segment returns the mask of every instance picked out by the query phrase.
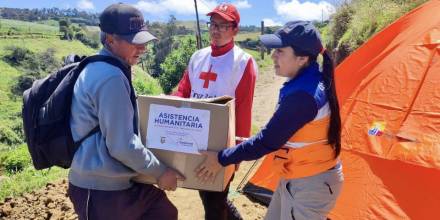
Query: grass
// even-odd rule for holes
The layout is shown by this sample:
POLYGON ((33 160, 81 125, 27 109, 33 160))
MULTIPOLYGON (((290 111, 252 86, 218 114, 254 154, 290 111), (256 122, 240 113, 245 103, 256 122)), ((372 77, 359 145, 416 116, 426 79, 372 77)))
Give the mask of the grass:
POLYGON ((250 39, 254 41, 258 40, 259 35, 260 37, 260 32, 239 32, 235 38, 235 41, 243 41, 247 39, 250 39))
MULTIPOLYGON (((272 61, 270 57, 270 54, 265 53, 264 55, 264 59, 261 58, 261 54, 260 51, 257 51, 248 49, 244 49, 246 52, 252 55, 257 63, 259 68, 261 69, 266 68, 272 66, 272 61)), ((239 34, 233 39, 236 41, 244 41, 247 39, 249 39, 253 41, 258 41, 258 36, 259 38, 260 34, 259 32, 239 32, 239 34)))
POLYGON ((22 38, 20 39, 2 39, 0 42, 0 56, 4 56, 5 48, 8 46, 15 46, 27 48, 33 52, 42 52, 50 48, 54 48, 56 51, 56 58, 60 59, 64 56, 73 53, 84 55, 90 55, 96 52, 96 50, 86 46, 78 40, 69 41, 57 39, 30 39, 22 38))
POLYGON ((3 176, 0 180, 0 201, 3 201, 7 197, 12 197, 22 195, 23 193, 32 191, 41 187, 54 180, 67 176, 67 170, 59 168, 52 168, 48 170, 36 171, 31 165, 31 159, 28 153, 25 145, 20 145, 20 146, 7 151, 0 151, 0 176, 3 176), (20 168, 20 172, 10 172, 16 168, 20 168))
POLYGON ((265 53, 264 55, 264 59, 261 59, 261 56, 259 51, 250 50, 248 49, 244 49, 244 51, 245 51, 253 56, 258 65, 259 69, 262 69, 267 68, 273 65, 272 60, 270 56, 270 54, 265 53))
POLYGON ((51 26, 56 27, 58 30, 59 26, 59 22, 57 20, 49 19, 51 20, 46 20, 38 21, 37 23, 51 26))
POLYGON ((163 91, 157 80, 153 78, 142 70, 140 66, 134 66, 133 68, 134 76, 133 83, 133 87, 135 88, 137 95, 156 95, 163 94, 163 91))
MULTIPOLYGON (((197 25, 196 21, 186 20, 188 21, 176 21, 176 26, 183 26, 188 29, 191 30, 196 31, 197 27, 197 25)), ((207 25, 207 21, 202 19, 202 20, 199 21, 200 29, 202 31, 208 31, 207 25)))
MULTIPOLYGON (((34 52, 42 52, 50 48, 56 48, 56 56, 60 61, 63 56, 71 53, 86 54, 91 54, 96 51, 87 47, 78 41, 74 41, 70 42, 57 39, 22 39, 2 39, 0 42, 0 71, 2 75, 0 82, 0 123, 4 126, 3 129, 9 130, 12 123, 17 120, 21 120, 21 115, 20 115, 22 103, 21 97, 13 97, 11 94, 10 89, 17 77, 21 74, 20 70, 1 59, 6 55, 7 51, 5 49, 9 46, 25 47, 34 52)), ((3 131, 4 136, 4 132, 9 133, 8 131, 3 131)))
POLYGON ((428 0, 401 0, 397 1, 393 0, 383 0, 379 1, 375 0, 353 0, 348 3, 344 7, 340 7, 335 14, 335 19, 330 21, 330 26, 334 27, 324 33, 326 37, 327 47, 332 50, 337 48, 340 52, 339 56, 343 58, 355 50, 374 35, 391 23, 412 9, 427 1, 428 0))
MULTIPOLYGON (((56 59, 61 60, 63 56, 73 53, 81 55, 92 55, 98 51, 86 46, 78 41, 69 41, 61 40, 55 37, 49 39, 43 38, 34 39, 23 36, 30 32, 35 33, 58 33, 58 27, 50 26, 56 24, 52 21, 43 24, 1 19, 0 22, 0 34, 13 28, 18 37, 17 39, 13 39, 9 38, 0 40, 0 71, 1 75, 0 82, 0 139, 15 140, 13 144, 8 144, 0 141, 0 201, 7 197, 23 195, 23 193, 32 191, 42 187, 47 183, 66 176, 68 171, 60 168, 52 168, 48 170, 36 171, 31 164, 31 160, 22 136, 17 130, 17 125, 21 128, 21 112, 22 102, 21 97, 13 97, 10 91, 11 87, 15 82, 16 78, 22 74, 20 69, 7 63, 3 58, 8 52, 6 48, 10 46, 22 47, 36 53, 40 53, 45 51, 49 48, 54 48, 56 59), (11 172, 10 170, 13 166, 18 167, 16 172, 11 172)), ((144 72, 139 66, 135 66, 134 71, 135 75, 134 82, 136 88, 140 94, 161 94, 162 90, 157 81, 144 72)))
POLYGON ((48 35, 54 35, 59 34, 59 30, 58 26, 53 26, 45 24, 42 24, 31 22, 22 21, 6 19, 0 19, 0 34, 4 34, 10 31, 21 34, 26 33, 42 33, 48 35))
POLYGON ((7 197, 14 197, 19 196, 27 192, 31 192, 44 186, 49 182, 54 181, 58 179, 66 177, 68 170, 60 168, 52 168, 48 170, 37 171, 31 167, 27 167, 26 169, 19 173, 10 176, 6 176, 0 183, 0 201, 2 201, 7 197))

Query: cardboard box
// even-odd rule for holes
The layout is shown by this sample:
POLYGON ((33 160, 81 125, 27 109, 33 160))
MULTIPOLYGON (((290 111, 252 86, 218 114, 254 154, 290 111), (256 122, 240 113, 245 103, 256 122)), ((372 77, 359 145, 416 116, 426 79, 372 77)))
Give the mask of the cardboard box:
MULTIPOLYGON (((211 99, 183 99, 178 97, 166 96, 139 96, 138 101, 140 128, 140 135, 143 143, 154 153, 157 158, 168 166, 177 170, 186 177, 186 181, 178 181, 178 187, 215 191, 223 191, 228 183, 234 171, 234 165, 223 168, 218 174, 214 183, 201 183, 197 178, 194 171, 203 161, 205 156, 198 154, 198 149, 204 149, 217 152, 227 147, 235 146, 235 100, 230 97, 222 97, 211 99)), ((152 177, 141 175, 133 180, 145 183, 154 183, 157 181, 152 177)))

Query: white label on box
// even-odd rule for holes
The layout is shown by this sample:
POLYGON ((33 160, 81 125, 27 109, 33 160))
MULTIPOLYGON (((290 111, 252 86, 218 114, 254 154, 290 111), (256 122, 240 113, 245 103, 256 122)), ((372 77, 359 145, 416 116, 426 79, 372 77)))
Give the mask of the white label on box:
POLYGON ((206 110, 186 108, 179 108, 165 105, 151 104, 150 107, 148 124, 146 138, 146 147, 188 153, 198 154, 198 150, 207 150, 208 144, 209 129, 210 115, 210 111, 206 110))

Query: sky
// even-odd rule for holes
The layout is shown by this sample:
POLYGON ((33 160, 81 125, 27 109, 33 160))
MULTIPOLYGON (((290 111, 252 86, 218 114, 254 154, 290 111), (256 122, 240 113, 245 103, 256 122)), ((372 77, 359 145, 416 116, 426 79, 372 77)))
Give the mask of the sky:
MULTIPOLYGON (((261 21, 265 21, 265 26, 281 25, 291 20, 326 20, 331 14, 335 12, 335 5, 341 0, 233 0, 229 1, 217 0, 197 0, 200 20, 208 20, 206 14, 218 4, 225 2, 232 3, 238 8, 241 18, 241 25, 254 25, 259 26, 261 21)), ((194 0, 66 0, 62 1, 56 0, 0 0, 0 7, 25 8, 47 8, 56 7, 65 9, 70 8, 78 8, 76 9, 96 13, 100 13, 104 8, 113 3, 120 2, 131 4, 139 8, 143 12, 145 19, 153 22, 158 21, 166 22, 170 15, 174 15, 178 20, 195 20, 194 0)))

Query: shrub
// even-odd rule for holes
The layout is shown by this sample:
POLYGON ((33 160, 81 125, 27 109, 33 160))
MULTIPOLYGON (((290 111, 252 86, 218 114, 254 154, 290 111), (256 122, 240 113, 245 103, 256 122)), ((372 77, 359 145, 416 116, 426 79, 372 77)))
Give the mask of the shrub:
POLYGON ((328 35, 328 41, 327 48, 332 50, 336 48, 337 48, 339 41, 349 27, 354 11, 352 6, 348 4, 343 4, 332 17, 332 18, 329 24, 329 32, 333 34, 328 35))
POLYGON ((189 38, 185 38, 180 42, 179 46, 175 49, 167 56, 165 60, 160 66, 162 71, 159 77, 159 82, 163 89, 166 94, 169 94, 176 85, 177 85, 181 78, 183 73, 185 70, 192 55, 196 50, 196 43, 193 39, 189 38))
POLYGON ((32 86, 33 82, 40 77, 33 76, 37 73, 29 73, 27 74, 26 74, 18 76, 15 84, 11 86, 11 93, 16 96, 22 96, 23 92, 32 86))
POLYGON ((57 51, 53 48, 48 48, 47 50, 37 55, 37 59, 41 70, 42 71, 46 73, 51 73, 60 67, 61 67, 61 63, 55 56, 55 52, 57 51))
POLYGON ((427 1, 425 0, 384 0, 380 1, 374 0, 353 0, 341 5, 333 17, 331 18, 328 36, 330 38, 327 43, 327 48, 333 51, 336 58, 336 62, 339 63, 373 35, 410 10, 427 1))
POLYGON ((34 54, 34 53, 29 50, 30 49, 14 46, 9 46, 4 49, 10 54, 6 54, 4 57, 5 61, 14 65, 21 65, 25 60, 30 59, 28 58, 34 54))
POLYGON ((5 144, 8 145, 14 145, 22 143, 22 139, 21 139, 20 135, 15 132, 14 131, 11 127, 4 125, 5 123, 6 125, 5 121, 2 121, 2 123, 0 126, 0 142, 5 144))
POLYGON ((162 89, 159 84, 156 80, 150 77, 136 77, 133 81, 133 86, 138 96, 139 95, 157 95, 162 93, 162 89))
POLYGON ((20 172, 31 164, 31 158, 25 145, 22 145, 12 150, 2 154, 0 157, 0 162, 1 166, 5 168, 6 172, 9 174, 14 174, 18 172, 20 172))
POLYGON ((61 66, 61 62, 57 61, 55 54, 55 49, 49 47, 46 51, 36 54, 25 48, 17 47, 10 47, 7 50, 11 51, 9 54, 5 55, 4 59, 12 65, 18 66, 23 72, 23 74, 17 77, 14 84, 10 88, 12 94, 16 96, 21 96, 24 91, 32 86, 33 81, 42 77, 42 73, 47 74, 51 73, 57 69, 61 66))

